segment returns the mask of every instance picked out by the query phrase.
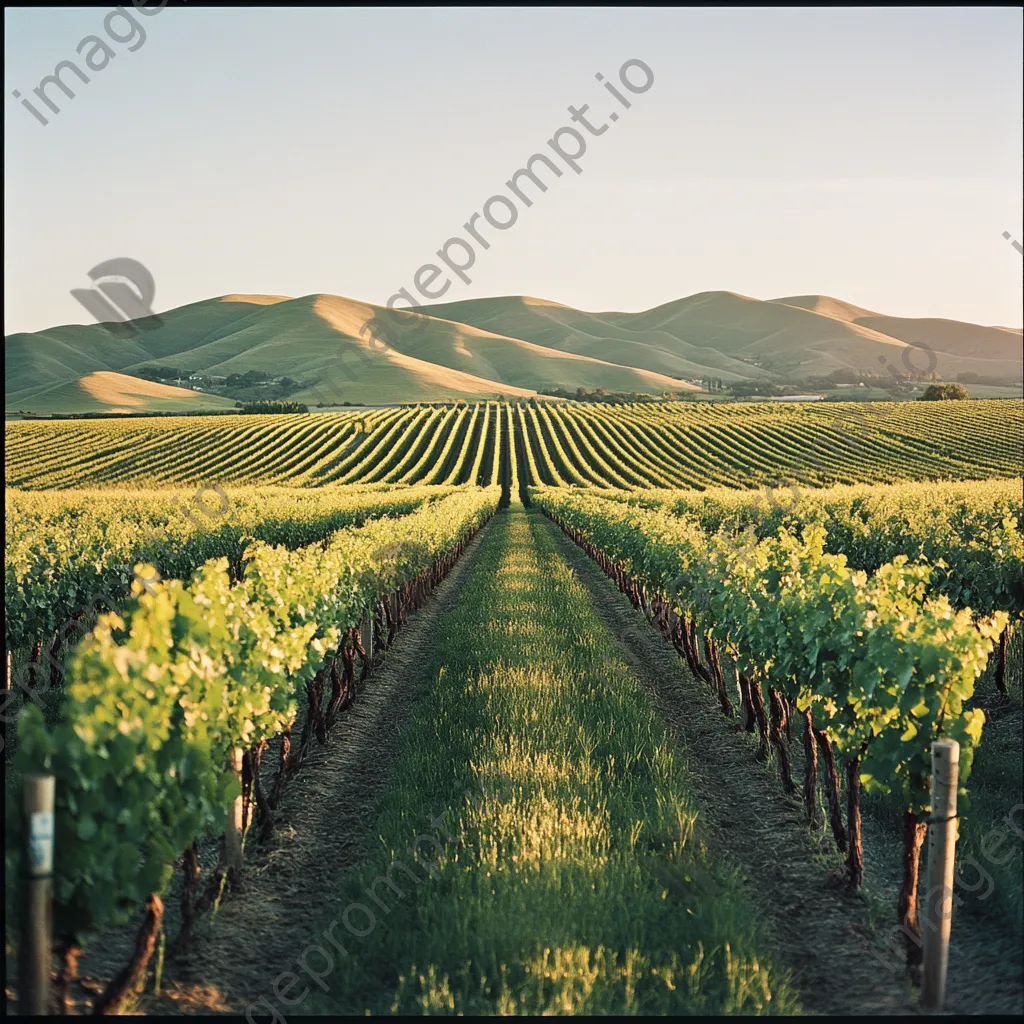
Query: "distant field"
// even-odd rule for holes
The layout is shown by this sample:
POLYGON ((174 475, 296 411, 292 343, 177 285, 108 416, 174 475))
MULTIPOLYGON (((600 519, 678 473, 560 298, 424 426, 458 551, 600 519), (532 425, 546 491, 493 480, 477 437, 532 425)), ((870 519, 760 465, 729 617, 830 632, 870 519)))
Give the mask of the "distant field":
POLYGON ((1021 398, 1023 389, 1021 385, 1007 386, 976 384, 968 384, 964 385, 972 398, 989 399, 1014 398, 1021 398))
POLYGON ((623 488, 700 488, 717 485, 741 488, 790 481, 814 485, 905 480, 972 479, 1018 475, 1021 467, 1024 402, 977 401, 968 403, 676 404, 620 406, 485 403, 438 408, 388 408, 317 415, 198 417, 116 421, 14 422, 6 424, 6 485, 30 490, 146 483, 158 485, 222 482, 315 486, 355 483, 428 484, 486 483, 505 472, 521 485, 557 485, 623 488))

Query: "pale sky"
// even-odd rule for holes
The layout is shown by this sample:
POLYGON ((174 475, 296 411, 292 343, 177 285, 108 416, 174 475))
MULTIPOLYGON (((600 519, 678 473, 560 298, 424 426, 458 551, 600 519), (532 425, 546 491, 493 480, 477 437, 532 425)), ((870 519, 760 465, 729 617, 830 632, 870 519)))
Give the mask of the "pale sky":
POLYGON ((89 286, 88 271, 99 262, 124 255, 146 264, 156 280, 156 311, 227 293, 338 294, 383 304, 425 264, 477 212, 535 152, 546 152, 563 171, 542 195, 525 182, 534 201, 506 231, 483 224, 491 248, 477 247, 468 285, 456 277, 441 301, 524 293, 593 311, 646 309, 695 292, 720 288, 763 299, 806 293, 828 294, 888 315, 944 317, 1018 328, 1022 322, 1022 257, 1001 234, 1022 240, 1022 9, 473 9, 169 8, 144 18, 126 5, 147 35, 144 44, 120 15, 104 30, 109 7, 8 9, 5 13, 5 334, 92 320, 69 292, 89 286), (48 88, 60 111, 52 113, 32 92, 63 60, 74 60, 91 81, 64 74, 76 97, 48 88), (587 143, 576 175, 546 144, 562 126, 578 128, 587 143), (102 70, 89 70, 77 46, 88 35, 102 35, 116 55, 102 70), (655 78, 643 95, 626 91, 618 71, 628 59, 644 62, 655 78), (591 137, 566 109, 583 106, 600 135, 591 137), (50 119, 44 127, 11 94, 16 89, 50 119), (594 77, 598 72, 632 103, 626 110, 594 77))

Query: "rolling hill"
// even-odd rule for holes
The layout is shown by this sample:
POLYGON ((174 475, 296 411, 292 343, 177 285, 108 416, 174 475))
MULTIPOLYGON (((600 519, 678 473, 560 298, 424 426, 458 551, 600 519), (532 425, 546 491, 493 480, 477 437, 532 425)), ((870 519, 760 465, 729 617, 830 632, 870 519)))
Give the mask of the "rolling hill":
POLYGON ((29 411, 43 410, 50 413, 112 412, 116 413, 145 412, 183 413, 234 408, 235 402, 215 395, 197 393, 190 389, 166 385, 111 371, 93 371, 73 381, 19 392, 18 409, 29 411))
POLYGON ((800 296, 763 301, 728 292, 716 291, 695 294, 640 313, 607 312, 588 313, 547 301, 524 297, 482 299, 419 307, 420 312, 506 333, 566 352, 580 352, 614 362, 697 379, 710 373, 725 380, 799 378, 822 375, 844 368, 876 373, 887 363, 906 373, 903 354, 909 347, 908 362, 920 371, 934 361, 934 372, 948 380, 965 371, 1012 381, 1021 379, 1021 331, 945 320, 887 317, 826 296, 800 296), (935 359, 928 355, 921 345, 931 348, 935 359))
POLYGON ((147 409, 232 405, 229 401, 188 391, 173 395, 115 379, 157 364, 220 376, 256 370, 301 381, 303 389, 292 398, 312 404, 377 404, 445 398, 483 399, 524 397, 557 387, 657 394, 694 390, 694 381, 710 375, 728 382, 742 379, 793 380, 845 368, 878 373, 880 366, 932 368, 945 380, 967 371, 1010 382, 1021 378, 1021 331, 945 320, 888 317, 827 296, 805 295, 764 301, 721 291, 695 294, 643 312, 587 312, 539 298, 508 296, 434 304, 394 316, 380 306, 334 295, 226 295, 166 311, 133 331, 120 324, 69 325, 5 338, 5 398, 8 411, 54 412, 147 409))

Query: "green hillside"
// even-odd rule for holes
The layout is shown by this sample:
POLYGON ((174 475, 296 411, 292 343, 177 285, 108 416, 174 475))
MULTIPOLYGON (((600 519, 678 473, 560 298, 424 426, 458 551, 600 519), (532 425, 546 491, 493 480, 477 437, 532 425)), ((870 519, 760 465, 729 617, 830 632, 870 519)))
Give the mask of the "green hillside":
POLYGON ((727 292, 705 292, 638 313, 582 311, 539 298, 507 296, 431 305, 397 315, 376 305, 338 296, 228 295, 165 311, 133 332, 122 324, 64 326, 5 338, 7 409, 44 413, 119 407, 74 384, 96 372, 136 375, 142 367, 166 366, 217 377, 254 370, 300 382, 301 391, 288 396, 310 404, 377 404, 447 398, 480 399, 527 397, 556 388, 661 394, 695 389, 689 382, 710 375, 727 382, 741 379, 792 380, 842 369, 879 373, 879 366, 931 368, 945 380, 970 371, 991 382, 1020 380, 1021 331, 938 320, 887 317, 825 296, 796 296, 764 302, 727 292), (923 343, 932 348, 934 359, 915 347, 923 343))
MULTIPOLYGON (((949 380, 966 371, 1013 381, 1020 379, 1021 331, 934 319, 909 319, 883 316, 825 296, 803 296, 762 301, 726 291, 699 293, 640 313, 607 312, 588 313, 544 300, 519 296, 481 299, 419 307, 423 312, 495 331, 500 330, 542 345, 670 374, 698 378, 710 372, 726 380, 826 375, 841 368, 877 373, 886 363, 906 373, 902 352, 910 346, 927 344, 935 354, 934 372, 949 380)), ((909 354, 910 365, 920 369, 928 364, 927 352, 915 350, 909 354)))

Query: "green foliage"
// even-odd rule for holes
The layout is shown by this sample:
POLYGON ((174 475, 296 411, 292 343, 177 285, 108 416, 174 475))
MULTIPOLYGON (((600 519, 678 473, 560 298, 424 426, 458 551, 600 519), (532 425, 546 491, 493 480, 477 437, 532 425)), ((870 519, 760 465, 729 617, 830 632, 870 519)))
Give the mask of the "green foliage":
POLYGON ((143 495, 133 492, 8 492, 5 513, 6 550, 5 571, 5 640, 7 649, 21 649, 48 637, 92 606, 107 609, 128 591, 135 563, 152 563, 161 578, 185 578, 210 558, 225 556, 236 575, 242 570, 242 554, 252 541, 263 541, 295 548, 323 539, 343 526, 361 523, 374 516, 403 514, 446 492, 408 489, 401 494, 329 489, 312 490, 233 488, 230 494, 219 487, 204 487, 194 492, 166 491, 143 495))
POLYGON ((812 712, 817 727, 828 729, 841 753, 862 758, 861 779, 868 788, 897 793, 899 800, 919 814, 929 812, 930 743, 943 736, 961 743, 961 779, 966 781, 985 717, 981 710, 964 710, 994 643, 1009 619, 1004 610, 976 620, 970 608, 954 609, 946 596, 927 597, 933 568, 899 556, 870 575, 850 567, 845 556, 825 552, 825 528, 809 524, 801 536, 784 528, 764 539, 723 532, 707 534, 693 521, 592 496, 547 488, 534 491, 532 499, 559 521, 571 526, 655 592, 668 594, 682 614, 695 619, 701 631, 722 643, 733 655, 741 672, 772 686, 812 712))
POLYGON ((903 484, 885 487, 860 485, 818 489, 777 489, 766 494, 759 491, 649 492, 630 497, 650 507, 662 505, 681 516, 693 517, 704 531, 739 533, 751 527, 759 539, 774 535, 781 527, 798 532, 812 524, 822 524, 826 530, 825 551, 845 555, 852 568, 873 572, 902 555, 912 562, 923 560, 935 567, 929 583, 930 592, 947 596, 956 609, 969 606, 982 615, 1002 608, 1015 617, 1024 611, 1024 537, 1019 526, 1024 520, 1024 502, 1020 480, 994 480, 961 483, 903 484))
MULTIPOLYGON (((83 935, 127 920, 149 892, 164 889, 177 857, 195 840, 222 830, 227 805, 238 784, 226 771, 229 751, 272 737, 293 722, 301 689, 318 667, 336 655, 341 639, 382 597, 417 577, 498 507, 498 488, 461 490, 408 515, 338 531, 326 542, 294 550, 255 541, 245 549, 245 578, 233 584, 225 557, 208 560, 188 582, 133 583, 133 598, 122 614, 106 613, 73 654, 68 669, 67 697, 58 722, 49 728, 34 705, 19 716, 16 767, 19 773, 42 772, 56 776, 56 845, 54 907, 56 933, 83 935)), ((17 824, 9 821, 7 855, 9 876, 13 877, 20 849, 17 824)), ((139 577, 153 578, 153 566, 137 566, 139 577)))
POLYGON ((132 375, 156 382, 187 382, 195 370, 155 365, 145 365, 132 370, 132 375))
POLYGON ((961 384, 932 384, 925 391, 920 400, 925 401, 960 400, 965 400, 970 397, 967 389, 961 384))

